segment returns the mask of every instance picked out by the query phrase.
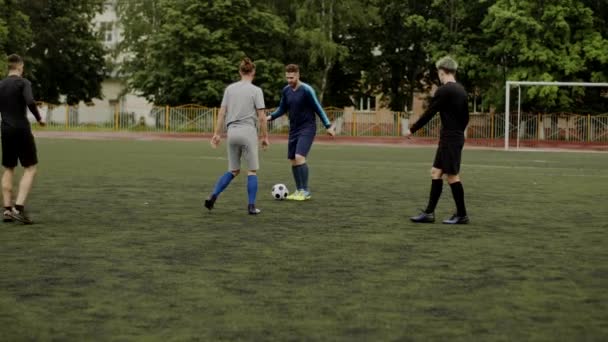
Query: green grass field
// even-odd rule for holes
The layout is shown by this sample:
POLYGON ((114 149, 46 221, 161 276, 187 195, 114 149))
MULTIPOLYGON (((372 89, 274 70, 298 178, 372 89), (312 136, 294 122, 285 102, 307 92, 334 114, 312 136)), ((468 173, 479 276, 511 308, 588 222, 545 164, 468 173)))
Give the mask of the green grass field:
MULTIPOLYGON (((93 340, 134 341, 253 341, 474 341, 606 341, 608 334, 608 154, 594 153, 545 153, 465 150, 462 172, 471 224, 467 226, 414 225, 407 219, 426 204, 430 183, 429 171, 435 148, 411 148, 314 145, 310 158, 313 199, 308 202, 273 201, 269 193, 274 182, 294 186, 285 156, 286 145, 278 144, 262 155, 258 207, 264 211, 258 217, 246 215, 246 177, 238 176, 210 214, 200 204, 226 166, 224 147, 213 151, 206 142, 162 141, 92 141, 39 139, 41 166, 28 206, 36 225, 3 224, 0 233, 0 341, 89 341, 93 340)), ((453 212, 453 199, 446 184, 436 213, 441 220, 453 212)))

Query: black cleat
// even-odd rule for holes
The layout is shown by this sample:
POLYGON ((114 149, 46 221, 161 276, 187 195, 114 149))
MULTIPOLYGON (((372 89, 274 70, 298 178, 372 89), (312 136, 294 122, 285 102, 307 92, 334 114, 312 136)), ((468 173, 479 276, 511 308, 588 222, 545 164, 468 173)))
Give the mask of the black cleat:
POLYGON ((212 195, 207 199, 204 201, 204 205, 208 210, 212 210, 214 206, 215 200, 216 202, 217 197, 212 195))
POLYGON ((434 213, 427 213, 423 211, 418 215, 413 217, 410 217, 410 220, 415 223, 433 223, 435 222, 435 218, 434 213))
POLYGON ((3 222, 13 222, 14 220, 10 214, 11 214, 11 210, 4 210, 3 217, 3 222))
POLYGON ((455 213, 452 217, 443 221, 443 224, 467 224, 469 223, 469 219, 468 216, 457 216, 455 213))
POLYGON ((250 204, 249 206, 248 204, 248 213, 251 215, 256 215, 262 212, 261 211, 261 210, 256 208, 254 204, 250 204))
POLYGON ((25 224, 32 224, 34 223, 27 215, 25 211, 18 211, 18 210, 14 208, 9 212, 10 217, 25 224))

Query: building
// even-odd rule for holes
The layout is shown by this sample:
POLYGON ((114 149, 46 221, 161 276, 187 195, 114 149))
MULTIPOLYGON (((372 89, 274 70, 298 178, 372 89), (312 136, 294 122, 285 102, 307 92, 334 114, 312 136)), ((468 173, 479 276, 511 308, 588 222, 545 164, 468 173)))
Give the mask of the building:
POLYGON ((118 0, 108 0, 104 3, 102 12, 95 16, 92 23, 97 31, 101 33, 101 38, 105 47, 109 52, 107 56, 108 64, 112 66, 107 78, 102 84, 102 99, 94 99, 92 104, 80 104, 78 112, 78 120, 79 124, 88 123, 92 124, 113 123, 120 117, 121 126, 126 128, 134 125, 138 125, 144 122, 148 125, 154 125, 154 118, 150 116, 153 105, 143 97, 133 93, 126 92, 126 85, 118 76, 117 67, 124 59, 124 55, 116 54, 115 51, 123 36, 118 14, 116 10, 116 4, 118 0))

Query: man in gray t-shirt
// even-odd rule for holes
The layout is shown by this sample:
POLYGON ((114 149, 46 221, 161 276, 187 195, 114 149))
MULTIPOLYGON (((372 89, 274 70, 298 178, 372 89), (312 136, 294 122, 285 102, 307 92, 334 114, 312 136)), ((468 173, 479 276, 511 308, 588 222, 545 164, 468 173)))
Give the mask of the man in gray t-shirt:
POLYGON ((248 213, 254 215, 261 212, 255 207, 258 185, 257 171, 259 167, 258 152, 258 121, 260 125, 262 144, 263 149, 269 145, 266 118, 264 111, 265 107, 262 90, 251 83, 255 75, 255 66, 248 57, 241 62, 239 70, 241 77, 241 81, 229 85, 225 90, 220 110, 218 114, 218 120, 214 134, 211 140, 211 144, 215 149, 219 144, 221 139, 219 130, 224 128, 224 122, 227 129, 227 152, 229 164, 229 170, 219 178, 213 191, 204 204, 207 209, 211 210, 220 194, 240 172, 241 156, 246 160, 248 169, 248 179, 247 183, 248 197, 248 213))

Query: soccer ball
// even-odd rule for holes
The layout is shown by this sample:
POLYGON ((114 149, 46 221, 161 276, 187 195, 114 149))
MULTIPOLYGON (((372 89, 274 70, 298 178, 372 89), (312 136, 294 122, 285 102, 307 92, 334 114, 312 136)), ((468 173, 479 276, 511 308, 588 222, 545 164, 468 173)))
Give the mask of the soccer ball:
POLYGON ((289 192, 287 188, 284 184, 275 184, 272 188, 272 196, 277 200, 283 200, 288 196, 289 192))

